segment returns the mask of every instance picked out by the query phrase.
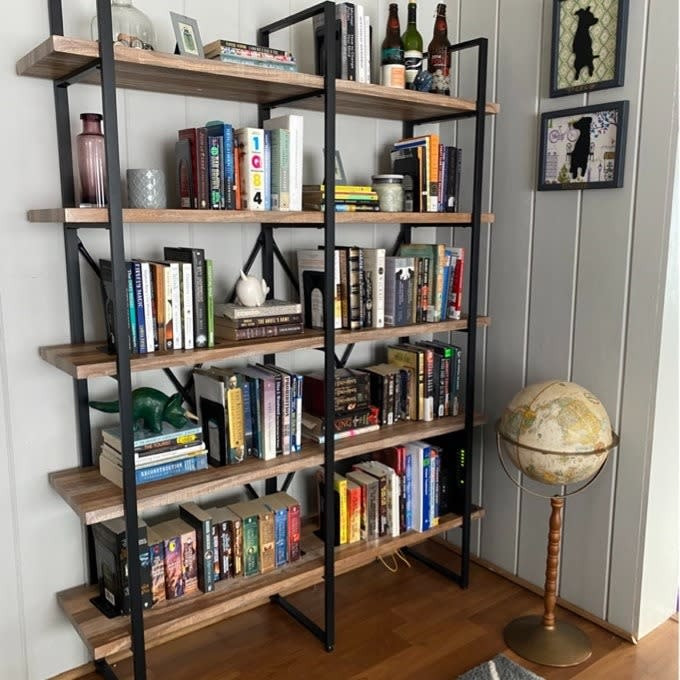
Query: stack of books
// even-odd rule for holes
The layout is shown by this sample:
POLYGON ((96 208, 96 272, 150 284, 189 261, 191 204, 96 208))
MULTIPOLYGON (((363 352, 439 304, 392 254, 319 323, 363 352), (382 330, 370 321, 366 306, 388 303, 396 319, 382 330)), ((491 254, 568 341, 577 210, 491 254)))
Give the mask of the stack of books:
MULTIPOLYGON (((135 478, 138 485, 160 480, 186 473, 208 468, 207 450, 203 440, 202 427, 194 423, 189 423, 179 429, 163 421, 161 432, 155 433, 145 428, 141 428, 134 433, 135 478)), ((122 449, 120 425, 102 429, 103 441, 99 458, 99 466, 101 475, 118 486, 123 487, 122 449)))
MULTIPOLYGON (((342 368, 335 371, 335 392, 333 422, 335 440, 379 430, 379 410, 371 404, 371 396, 369 376, 364 372, 346 368, 342 368)), ((326 438, 325 423, 325 384, 324 375, 319 372, 304 376, 303 410, 302 423, 302 436, 323 444, 326 438)))
POLYGON ((303 324, 300 303, 272 299, 266 300, 263 305, 254 307, 245 306, 234 303, 216 304, 215 328, 217 337, 231 341, 248 340, 269 337, 283 336, 299 334, 303 332, 303 324))
MULTIPOLYGON (((340 212, 367 211, 379 211, 378 194, 368 185, 336 185, 334 199, 335 211, 340 212)), ((324 210, 326 201, 325 186, 321 185, 303 185, 302 197, 304 210, 324 210)))
POLYGON ((223 62, 268 68, 296 72, 297 68, 294 56, 290 52, 273 48, 226 40, 216 40, 204 46, 204 56, 209 59, 219 60, 223 62))

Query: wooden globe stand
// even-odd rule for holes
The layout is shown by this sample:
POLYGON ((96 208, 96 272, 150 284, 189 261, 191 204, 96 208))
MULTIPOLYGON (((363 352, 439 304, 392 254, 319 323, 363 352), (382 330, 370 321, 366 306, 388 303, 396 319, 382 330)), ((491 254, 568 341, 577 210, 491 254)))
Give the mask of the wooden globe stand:
POLYGON ((555 621, 556 593, 562 524, 562 512, 565 497, 555 496, 550 498, 552 509, 549 524, 549 533, 544 594, 544 614, 519 617, 508 624, 504 630, 504 639, 509 648, 525 659, 547 666, 566 667, 577 665, 589 658, 592 652, 590 638, 576 626, 569 623, 555 621))
MULTIPOLYGON (((562 495, 547 496, 525 488, 512 477, 504 461, 500 441, 503 436, 499 429, 500 420, 496 425, 497 439, 497 452, 504 471, 511 481, 521 490, 542 498, 550 498, 552 510, 549 522, 549 530, 544 591, 544 616, 534 615, 520 617, 510 622, 504 629, 504 640, 509 648, 523 658, 543 665, 557 667, 568 667, 580 664, 591 656, 592 648, 589 637, 575 625, 557 621, 555 615, 557 592, 557 583, 562 527, 562 514, 565 498, 581 492, 597 478, 604 467, 606 457, 597 471, 577 489, 562 495)), ((612 442, 603 451, 608 451, 618 445, 620 439, 612 430, 612 442)))

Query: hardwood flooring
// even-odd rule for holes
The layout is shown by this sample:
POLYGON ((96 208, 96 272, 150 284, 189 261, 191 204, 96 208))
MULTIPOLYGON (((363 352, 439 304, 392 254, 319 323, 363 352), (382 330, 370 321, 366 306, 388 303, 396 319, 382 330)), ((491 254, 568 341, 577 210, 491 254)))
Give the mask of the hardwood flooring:
MULTIPOLYGON (((569 668, 551 668, 524 661, 504 646, 503 627, 517 616, 542 612, 542 598, 480 566, 472 565, 470 588, 465 590, 410 557, 411 568, 400 562, 396 574, 378 562, 336 578, 336 643, 334 652, 327 653, 318 640, 280 608, 274 604, 257 608, 147 651, 148 680, 308 680, 453 680, 460 674, 500 652, 548 680, 678 680, 678 624, 671 619, 635 645, 590 622, 558 607, 558 620, 572 621, 591 637, 594 654, 580 666, 569 668)), ((288 599, 318 623, 322 622, 323 594, 320 586, 293 595, 288 599)), ((133 677, 129 658, 114 664, 115 672, 121 680, 133 677)), ((85 680, 97 680, 100 676, 89 672, 85 680)), ((444 550, 435 545, 430 550, 444 550)))

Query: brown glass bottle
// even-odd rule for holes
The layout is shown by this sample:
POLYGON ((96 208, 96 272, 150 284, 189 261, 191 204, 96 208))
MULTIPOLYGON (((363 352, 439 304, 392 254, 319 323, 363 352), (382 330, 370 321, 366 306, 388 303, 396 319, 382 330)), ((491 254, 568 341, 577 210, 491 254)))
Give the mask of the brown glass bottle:
POLYGON ((404 88, 405 82, 404 49, 400 33, 400 27, 398 13, 398 5, 392 2, 389 6, 389 12, 386 30, 386 35, 381 48, 381 84, 390 87, 404 88))
POLYGON ((451 57, 449 49, 451 43, 448 38, 447 34, 446 5, 442 3, 437 5, 437 13, 434 26, 433 37, 428 47, 428 70, 432 75, 432 79, 431 92, 447 95, 450 95, 450 69, 451 57))

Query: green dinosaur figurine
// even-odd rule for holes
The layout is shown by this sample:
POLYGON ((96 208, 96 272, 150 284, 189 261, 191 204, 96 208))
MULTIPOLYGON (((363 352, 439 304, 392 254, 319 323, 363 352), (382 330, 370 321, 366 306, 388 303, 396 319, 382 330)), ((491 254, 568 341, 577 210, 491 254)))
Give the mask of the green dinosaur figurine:
MULTIPOLYGON (((182 404, 181 394, 177 393, 169 397, 159 390, 148 387, 142 387, 132 390, 132 412, 135 430, 138 430, 139 420, 143 423, 144 427, 155 433, 160 433, 162 428, 162 422, 165 421, 178 428, 184 426, 187 420, 182 404)), ((106 402, 100 401, 89 401, 90 407, 108 413, 119 413, 119 401, 106 402)))

